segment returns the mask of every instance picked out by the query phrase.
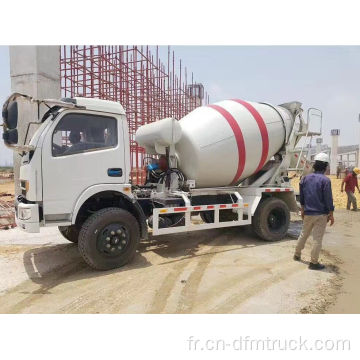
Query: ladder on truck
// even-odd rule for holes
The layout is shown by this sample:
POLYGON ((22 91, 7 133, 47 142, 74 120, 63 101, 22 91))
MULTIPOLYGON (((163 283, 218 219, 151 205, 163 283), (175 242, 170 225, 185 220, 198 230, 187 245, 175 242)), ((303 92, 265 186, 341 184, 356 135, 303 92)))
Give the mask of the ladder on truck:
POLYGON ((307 119, 306 124, 300 114, 300 127, 296 130, 294 129, 295 133, 294 135, 295 139, 294 144, 298 144, 301 139, 304 138, 304 140, 299 148, 295 148, 291 151, 296 159, 296 165, 293 167, 289 167, 287 170, 302 174, 309 165, 311 161, 311 155, 312 143, 313 137, 321 136, 322 132, 322 113, 319 109, 313 108, 309 108, 307 112, 307 119), (313 117, 318 118, 320 122, 320 127, 319 131, 311 131, 310 128, 311 118, 313 117))

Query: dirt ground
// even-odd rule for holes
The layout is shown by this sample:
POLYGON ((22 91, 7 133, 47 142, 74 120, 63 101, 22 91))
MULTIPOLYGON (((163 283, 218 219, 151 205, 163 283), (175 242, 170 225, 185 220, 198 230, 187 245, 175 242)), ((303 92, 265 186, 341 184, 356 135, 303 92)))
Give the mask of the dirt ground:
MULTIPOLYGON (((0 231, 0 313, 326 313, 360 313, 360 245, 359 241, 360 225, 360 214, 341 210, 345 205, 345 196, 338 191, 334 196, 336 204, 335 226, 327 228, 322 259, 328 268, 320 272, 307 270, 310 245, 304 250, 304 263, 293 262, 292 257, 297 236, 301 228, 301 222, 295 217, 287 238, 280 242, 270 243, 256 239, 248 228, 232 228, 197 232, 152 238, 141 244, 139 251, 132 263, 120 269, 106 272, 96 272, 88 268, 79 255, 76 245, 70 243, 62 237, 56 228, 44 228, 40 234, 27 234, 17 229, 0 231)), ((0 192, 13 193, 13 182, 0 183, 0 192)), ((342 180, 332 179, 334 193, 340 186, 342 180)))
POLYGON ((0 193, 5 193, 14 194, 14 183, 11 181, 1 181, 0 179, 0 193))
POLYGON ((139 251, 132 263, 120 269, 104 272, 93 271, 82 261, 76 246, 64 240, 56 228, 44 228, 41 234, 27 234, 15 229, 0 232, 0 313, 295 313, 360 312, 360 295, 358 289, 360 274, 358 262, 360 251, 358 240, 360 213, 352 213, 343 210, 336 213, 336 226, 328 228, 325 238, 322 259, 328 268, 320 272, 308 270, 309 246, 304 250, 304 261, 300 263, 292 260, 296 237, 302 225, 293 221, 289 237, 280 242, 270 243, 255 239, 248 229, 234 228, 204 231, 151 238, 141 244, 139 251))
POLYGON ((10 228, 16 226, 15 221, 15 215, 13 210, 12 212, 14 201, 14 182, 11 180, 1 178, 1 171, 0 173, 0 232, 4 229, 10 228))

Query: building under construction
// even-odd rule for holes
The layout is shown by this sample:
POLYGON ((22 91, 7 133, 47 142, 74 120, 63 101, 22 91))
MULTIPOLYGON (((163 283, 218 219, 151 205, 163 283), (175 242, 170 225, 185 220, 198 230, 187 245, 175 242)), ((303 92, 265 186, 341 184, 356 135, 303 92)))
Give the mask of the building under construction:
POLYGON ((172 117, 179 119, 197 107, 209 101, 209 97, 205 91, 203 85, 195 82, 193 73, 188 72, 187 68, 183 66, 181 60, 177 61, 174 53, 168 46, 167 57, 165 62, 159 58, 159 48, 155 46, 152 53, 148 46, 62 46, 60 63, 62 96, 67 97, 79 96, 97 98, 120 102, 126 111, 129 126, 132 175, 133 182, 142 183, 145 179, 145 173, 143 169, 144 149, 138 146, 135 141, 136 130, 142 125, 167 117, 172 117))

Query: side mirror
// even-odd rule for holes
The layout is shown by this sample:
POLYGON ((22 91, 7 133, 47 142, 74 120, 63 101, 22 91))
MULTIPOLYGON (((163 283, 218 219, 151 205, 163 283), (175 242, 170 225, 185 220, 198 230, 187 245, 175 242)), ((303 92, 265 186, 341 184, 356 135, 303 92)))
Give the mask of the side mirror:
POLYGON ((18 105, 16 101, 11 101, 8 105, 2 112, 3 120, 5 124, 8 129, 15 129, 17 128, 18 120, 18 105))
POLYGON ((12 130, 7 130, 3 132, 3 138, 4 142, 8 145, 17 145, 18 141, 18 133, 17 129, 10 129, 12 130))

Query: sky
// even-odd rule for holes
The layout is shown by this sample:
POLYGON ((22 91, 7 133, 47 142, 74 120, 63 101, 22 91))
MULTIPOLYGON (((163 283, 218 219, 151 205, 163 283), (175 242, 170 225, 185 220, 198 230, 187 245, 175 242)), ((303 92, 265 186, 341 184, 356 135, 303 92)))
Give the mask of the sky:
POLYGON ((349 47, 345 46, 262 46, 204 47, 174 47, 175 53, 189 66, 196 76, 197 80, 203 82, 210 95, 210 102, 236 97, 252 101, 266 102, 277 104, 293 101, 301 102, 305 111, 310 107, 315 107, 323 111, 323 133, 324 143, 330 143, 330 130, 334 128, 340 128, 339 145, 345 145, 358 144, 360 140, 360 125, 358 120, 360 111, 360 46, 349 47))
MULTIPOLYGON (((334 128, 340 128, 339 145, 359 144, 360 138, 359 122, 360 104, 360 46, 179 46, 172 46, 177 59, 182 59, 182 63, 195 74, 195 80, 204 84, 206 91, 210 94, 210 103, 230 98, 239 98, 251 101, 268 102, 274 105, 292 101, 299 101, 303 103, 303 108, 315 107, 323 111, 323 133, 324 143, 330 143, 330 130, 334 128)), ((8 47, 0 47, 0 103, 10 94, 8 47)), ((11 159, 10 153, 5 151, 2 141, 0 141, 0 165, 11 159)), ((160 47, 160 56, 165 63, 167 59, 167 47, 160 47)))

